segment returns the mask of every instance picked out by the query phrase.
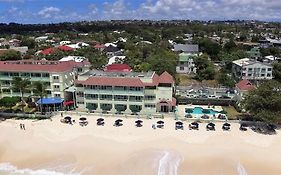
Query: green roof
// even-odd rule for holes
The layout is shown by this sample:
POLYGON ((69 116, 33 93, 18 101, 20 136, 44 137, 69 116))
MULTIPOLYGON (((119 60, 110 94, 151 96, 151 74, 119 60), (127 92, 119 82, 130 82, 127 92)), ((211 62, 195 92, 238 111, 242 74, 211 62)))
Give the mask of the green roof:
POLYGON ((194 58, 195 55, 188 54, 182 53, 180 54, 179 55, 179 61, 186 62, 190 59, 194 58))

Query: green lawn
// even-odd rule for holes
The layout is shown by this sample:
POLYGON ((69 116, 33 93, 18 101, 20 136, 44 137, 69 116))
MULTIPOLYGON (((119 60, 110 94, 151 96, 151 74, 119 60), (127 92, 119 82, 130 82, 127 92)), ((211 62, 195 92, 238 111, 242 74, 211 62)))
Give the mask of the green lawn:
POLYGON ((227 112, 228 119, 232 120, 236 120, 237 118, 241 113, 237 112, 235 108, 232 106, 223 106, 223 108, 222 106, 223 110, 227 112))

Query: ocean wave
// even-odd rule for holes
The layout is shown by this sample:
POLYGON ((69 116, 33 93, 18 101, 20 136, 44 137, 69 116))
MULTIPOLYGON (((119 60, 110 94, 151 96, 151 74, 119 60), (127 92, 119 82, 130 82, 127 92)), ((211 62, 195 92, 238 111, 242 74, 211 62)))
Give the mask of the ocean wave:
POLYGON ((237 167, 237 171, 238 175, 247 175, 247 173, 244 167, 241 163, 238 163, 237 167))
POLYGON ((166 151, 162 152, 161 156, 158 162, 158 166, 157 175, 177 175, 178 168, 180 164, 180 163, 183 159, 183 157, 176 153, 171 151, 166 151))
POLYGON ((34 170, 26 168, 27 169, 20 169, 13 165, 9 163, 1 163, 0 166, 0 175, 8 175, 6 174, 13 175, 80 175, 80 173, 66 173, 58 172, 53 170, 41 169, 34 170))

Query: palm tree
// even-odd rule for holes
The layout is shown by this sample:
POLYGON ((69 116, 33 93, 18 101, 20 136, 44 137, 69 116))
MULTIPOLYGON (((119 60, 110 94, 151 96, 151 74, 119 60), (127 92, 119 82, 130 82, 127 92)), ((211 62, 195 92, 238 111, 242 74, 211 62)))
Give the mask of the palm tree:
POLYGON ((23 111, 25 102, 24 99, 24 94, 28 89, 29 91, 30 85, 30 80, 28 78, 24 78, 24 79, 20 77, 13 77, 12 82, 12 89, 20 92, 21 96, 22 108, 22 113, 23 111))
POLYGON ((40 97, 41 102, 40 105, 41 114, 43 114, 42 104, 43 100, 43 98, 47 96, 46 86, 45 83, 44 83, 40 81, 37 81, 33 83, 33 90, 34 96, 40 97))

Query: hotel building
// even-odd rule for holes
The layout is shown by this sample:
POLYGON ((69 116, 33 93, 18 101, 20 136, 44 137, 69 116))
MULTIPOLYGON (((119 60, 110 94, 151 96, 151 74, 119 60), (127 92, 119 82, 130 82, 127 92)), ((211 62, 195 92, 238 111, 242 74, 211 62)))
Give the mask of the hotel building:
POLYGON ((159 76, 154 72, 139 73, 135 72, 108 72, 92 70, 78 76, 78 78, 75 82, 76 92, 76 102, 79 110, 95 111, 107 113, 123 113, 130 114, 135 113, 142 114, 153 114, 157 112, 173 112, 176 105, 176 100, 173 96, 175 85, 173 78, 169 73, 165 72, 159 76))
MULTIPOLYGON (((74 81, 78 74, 88 71, 91 64, 87 61, 78 62, 72 61, 67 61, 63 62, 57 61, 33 60, 19 60, 17 61, 0 61, 0 75, 1 95, 0 93, 1 98, 7 96, 20 96, 20 92, 13 90, 12 85, 12 81, 13 77, 17 77, 28 78, 31 82, 40 81, 46 83, 46 87, 48 96, 49 97, 65 98, 65 89, 66 89, 74 84, 74 81)), ((33 97, 33 92, 34 91, 30 90, 26 92, 24 94, 25 97, 33 97)))

